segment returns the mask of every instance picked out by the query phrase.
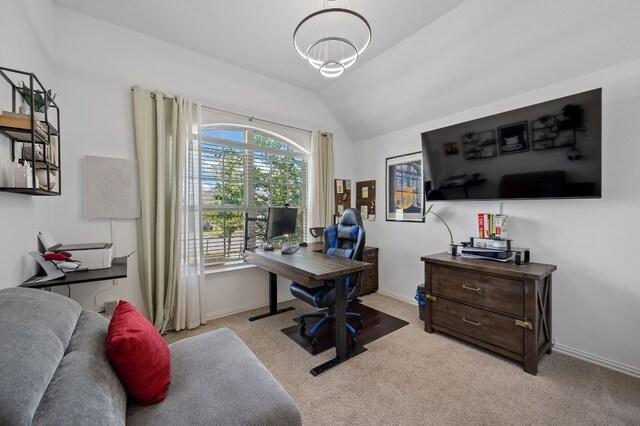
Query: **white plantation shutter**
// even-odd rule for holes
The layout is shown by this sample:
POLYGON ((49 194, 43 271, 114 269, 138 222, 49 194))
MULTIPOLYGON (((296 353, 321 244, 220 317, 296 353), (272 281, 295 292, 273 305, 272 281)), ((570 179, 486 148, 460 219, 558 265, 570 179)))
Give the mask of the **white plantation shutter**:
MULTIPOLYGON (((244 234, 244 215, 247 211, 250 217, 266 218, 268 206, 281 206, 288 202, 290 207, 299 208, 299 222, 296 235, 291 237, 296 243, 307 238, 307 203, 308 161, 306 153, 274 134, 246 128, 228 126, 223 129, 212 126, 204 126, 202 140, 202 206, 204 218, 203 242, 205 257, 209 266, 215 263, 225 263, 242 260, 242 253, 244 234), (238 131, 243 132, 241 137, 238 131)), ((250 246, 259 245, 264 242, 264 224, 249 222, 250 246)))

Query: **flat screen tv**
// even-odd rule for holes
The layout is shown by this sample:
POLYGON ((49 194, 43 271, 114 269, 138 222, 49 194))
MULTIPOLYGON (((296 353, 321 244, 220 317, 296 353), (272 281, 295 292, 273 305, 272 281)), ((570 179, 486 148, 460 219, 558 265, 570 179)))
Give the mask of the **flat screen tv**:
POLYGON ((422 145, 425 192, 426 201, 451 200, 522 199, 557 198, 600 198, 602 191, 602 110, 601 88, 422 133, 422 145))

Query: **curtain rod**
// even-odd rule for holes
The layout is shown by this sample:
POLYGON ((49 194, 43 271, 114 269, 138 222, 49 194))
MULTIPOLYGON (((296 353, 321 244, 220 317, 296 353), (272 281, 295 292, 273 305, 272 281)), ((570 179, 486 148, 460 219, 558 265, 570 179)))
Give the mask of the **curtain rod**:
MULTIPOLYGON (((205 109, 225 114, 237 117, 246 119, 250 122, 255 121, 267 124, 269 124, 289 129, 303 132, 311 134, 314 133, 310 130, 289 125, 255 117, 226 110, 205 105, 202 105, 202 108, 205 109)), ((172 97, 164 96, 165 100, 173 99, 172 97)), ((152 92, 150 96, 155 97, 155 93, 152 92)), ((131 86, 131 91, 135 90, 131 86)))

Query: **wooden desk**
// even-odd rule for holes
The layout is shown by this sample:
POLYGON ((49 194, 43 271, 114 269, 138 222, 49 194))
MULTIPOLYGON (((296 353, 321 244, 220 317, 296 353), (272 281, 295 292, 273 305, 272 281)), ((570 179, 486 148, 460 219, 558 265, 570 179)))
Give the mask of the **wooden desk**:
POLYGON ((67 272, 65 276, 63 277, 48 281, 28 282, 41 275, 36 275, 30 278, 19 287, 38 288, 46 288, 55 286, 66 285, 123 278, 127 277, 127 256, 113 258, 111 268, 88 270, 67 272))
MULTIPOLYGON (((351 352, 347 351, 346 310, 347 306, 346 275, 370 269, 371 265, 367 263, 318 253, 313 251, 315 246, 302 247, 295 253, 288 255, 283 255, 280 250, 266 251, 260 248, 245 251, 247 262, 254 264, 269 272, 270 291, 275 289, 277 274, 310 288, 322 287, 326 280, 336 280, 336 321, 335 326, 336 358, 312 369, 310 373, 315 376, 341 363, 347 359, 365 351, 364 347, 357 345, 351 352)), ((277 297, 270 293, 270 300, 274 301, 277 297)), ((270 310, 274 310, 272 305, 270 310)))

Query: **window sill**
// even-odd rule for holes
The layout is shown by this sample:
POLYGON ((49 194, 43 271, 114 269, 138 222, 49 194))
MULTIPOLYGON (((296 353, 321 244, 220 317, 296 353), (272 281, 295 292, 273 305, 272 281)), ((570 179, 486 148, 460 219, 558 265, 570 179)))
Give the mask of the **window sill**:
POLYGON ((257 266, 252 264, 240 262, 239 263, 233 264, 217 267, 209 268, 205 270, 205 276, 215 275, 223 273, 233 272, 238 271, 257 268, 257 266))

